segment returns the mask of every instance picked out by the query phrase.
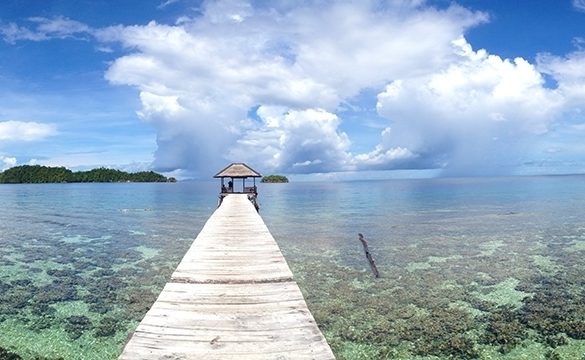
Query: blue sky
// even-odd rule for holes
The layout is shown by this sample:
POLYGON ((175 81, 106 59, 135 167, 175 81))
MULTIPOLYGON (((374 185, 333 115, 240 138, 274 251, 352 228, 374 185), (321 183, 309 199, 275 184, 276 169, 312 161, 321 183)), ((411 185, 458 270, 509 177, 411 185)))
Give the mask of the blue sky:
POLYGON ((513 1, 474 0, 305 1, 192 1, 186 0, 62 1, 6 0, 0 7, 0 170, 20 164, 39 164, 83 169, 102 166, 133 170, 152 169, 181 177, 208 177, 230 162, 244 161, 263 172, 314 178, 371 178, 423 174, 451 176, 582 173, 585 167, 585 0, 557 0, 513 1))

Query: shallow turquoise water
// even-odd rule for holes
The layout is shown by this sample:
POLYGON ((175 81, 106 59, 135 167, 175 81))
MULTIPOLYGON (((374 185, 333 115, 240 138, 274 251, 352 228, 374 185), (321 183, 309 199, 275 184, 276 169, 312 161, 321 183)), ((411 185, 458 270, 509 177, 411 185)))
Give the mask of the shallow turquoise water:
POLYGON ((265 186, 261 193, 261 213, 272 232, 281 239, 282 246, 286 248, 291 243, 305 245, 314 244, 317 239, 320 247, 329 245, 328 249, 354 248, 358 232, 362 232, 374 247, 386 247, 401 242, 415 244, 418 239, 435 236, 439 238, 452 235, 460 237, 487 234, 495 236, 515 231, 525 231, 530 234, 539 231, 573 230, 584 224, 583 213, 585 206, 585 176, 563 177, 532 177, 367 181, 329 183, 305 183, 265 186))
MULTIPOLYGON (((259 184, 261 214, 285 254, 315 316, 339 359, 414 358, 551 359, 555 358, 580 359, 585 349, 583 342, 585 310, 583 278, 585 242, 585 176, 531 177, 259 184), (365 235, 383 278, 373 281, 356 233, 365 235)), ((0 185, 0 348, 29 360, 42 355, 47 359, 116 359, 126 338, 144 314, 215 207, 219 185, 212 181, 165 184, 84 184, 0 185)))

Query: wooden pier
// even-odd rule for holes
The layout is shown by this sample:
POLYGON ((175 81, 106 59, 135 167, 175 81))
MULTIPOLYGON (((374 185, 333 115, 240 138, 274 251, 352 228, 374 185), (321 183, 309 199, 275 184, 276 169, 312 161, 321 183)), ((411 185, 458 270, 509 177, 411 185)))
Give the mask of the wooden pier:
POLYGON ((148 312, 125 347, 119 359, 272 359, 276 360, 297 359, 335 359, 330 348, 316 324, 277 244, 246 194, 229 194, 209 219, 166 285, 157 300, 148 312))

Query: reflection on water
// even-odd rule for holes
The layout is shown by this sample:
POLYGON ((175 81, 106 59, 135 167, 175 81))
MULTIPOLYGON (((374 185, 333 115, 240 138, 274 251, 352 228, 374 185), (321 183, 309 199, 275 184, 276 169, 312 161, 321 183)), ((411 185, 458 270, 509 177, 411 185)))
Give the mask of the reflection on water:
MULTIPOLYGON (((339 359, 469 359, 581 359, 585 350, 585 309, 584 278, 585 223, 579 211, 585 207, 585 177, 529 177, 523 178, 410 180, 267 184, 259 185, 261 213, 284 253, 316 319, 339 359), (360 231, 366 237, 383 278, 373 280, 356 234, 360 231)), ((170 184, 73 184, 0 186, 0 315, 0 359, 116 359, 129 333, 135 328, 217 204, 218 183, 213 182, 190 182, 170 184)))

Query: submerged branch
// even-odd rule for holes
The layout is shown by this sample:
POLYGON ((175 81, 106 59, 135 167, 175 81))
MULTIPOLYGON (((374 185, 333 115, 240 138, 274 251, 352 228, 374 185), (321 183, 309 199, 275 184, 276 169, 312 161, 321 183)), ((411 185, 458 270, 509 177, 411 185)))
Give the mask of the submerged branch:
POLYGON ((358 233, 359 239, 361 242, 363 246, 366 257, 370 265, 371 270, 375 277, 375 278, 379 278, 380 276, 379 272, 372 256, 369 250, 367 242, 361 233, 358 233))

